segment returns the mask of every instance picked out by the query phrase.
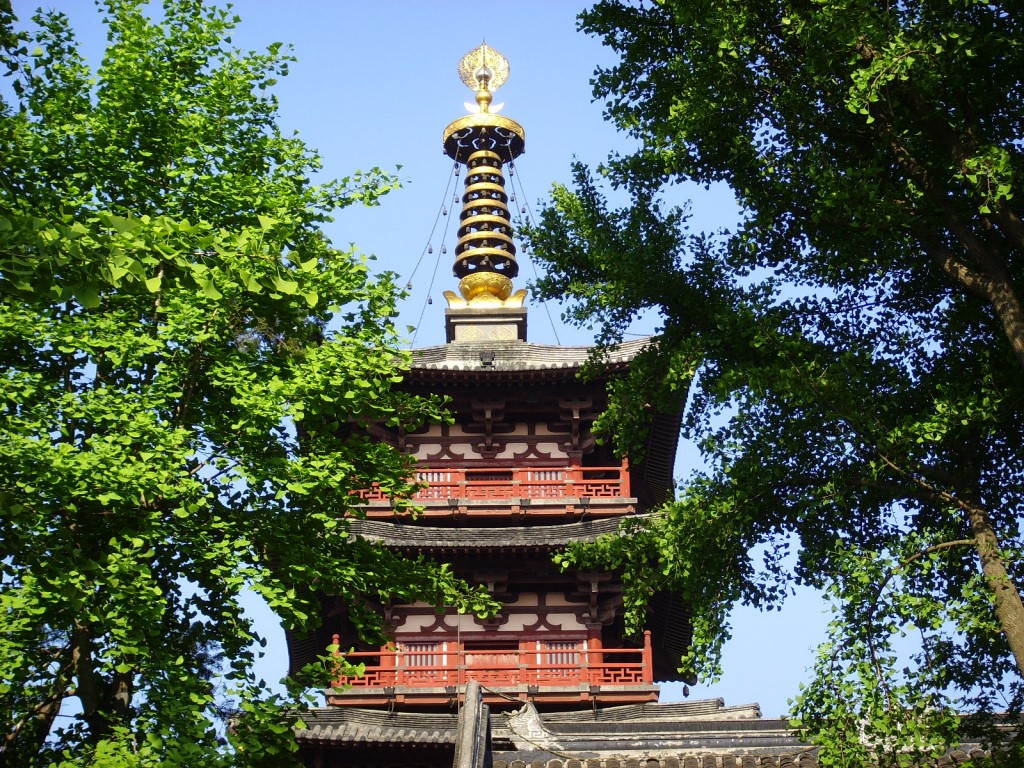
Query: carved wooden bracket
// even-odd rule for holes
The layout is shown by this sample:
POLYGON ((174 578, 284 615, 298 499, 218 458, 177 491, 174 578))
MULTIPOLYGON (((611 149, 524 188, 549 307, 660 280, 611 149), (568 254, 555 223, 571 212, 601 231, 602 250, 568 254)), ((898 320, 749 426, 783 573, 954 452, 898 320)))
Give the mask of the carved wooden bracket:
POLYGON ((619 585, 613 580, 613 574, 601 572, 586 572, 577 574, 577 594, 588 601, 588 607, 585 613, 579 616, 584 623, 599 623, 606 626, 614 620, 617 608, 622 604, 619 585))
POLYGON ((493 596, 507 602, 510 596, 508 592, 508 576, 507 572, 489 571, 473 571, 471 579, 473 582, 480 583, 487 587, 489 593, 493 596))
POLYGON ((470 434, 482 434, 483 441, 474 445, 474 449, 483 459, 494 459, 504 446, 502 442, 494 439, 495 433, 511 433, 514 429, 513 425, 502 424, 505 414, 505 401, 501 399, 493 399, 475 398, 471 403, 474 424, 465 424, 464 430, 470 434))
POLYGON ((562 449, 570 456, 578 458, 593 447, 593 440, 590 434, 589 426, 595 419, 592 399, 588 397, 564 397, 559 399, 559 414, 561 431, 567 431, 569 439, 562 445, 562 449))

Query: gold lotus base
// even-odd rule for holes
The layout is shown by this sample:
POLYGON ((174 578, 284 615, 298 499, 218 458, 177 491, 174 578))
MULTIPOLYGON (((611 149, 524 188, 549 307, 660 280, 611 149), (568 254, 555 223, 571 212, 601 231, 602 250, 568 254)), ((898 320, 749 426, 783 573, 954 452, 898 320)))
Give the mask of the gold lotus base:
POLYGON ((460 308, 470 306, 491 306, 522 307, 528 292, 524 288, 512 293, 512 282, 509 278, 494 272, 478 272, 463 277, 458 284, 461 297, 450 291, 443 292, 450 308, 460 308))
POLYGON ((495 297, 503 301, 511 295, 512 283, 508 277, 494 272, 477 272, 464 276, 459 283, 459 291, 466 300, 471 302, 475 299, 488 295, 495 297))

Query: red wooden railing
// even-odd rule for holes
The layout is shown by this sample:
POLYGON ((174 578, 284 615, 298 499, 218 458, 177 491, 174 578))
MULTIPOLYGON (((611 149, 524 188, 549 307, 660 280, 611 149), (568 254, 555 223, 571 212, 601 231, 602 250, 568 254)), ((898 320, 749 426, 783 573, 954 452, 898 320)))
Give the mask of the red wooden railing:
MULTIPOLYGON (((571 497, 608 498, 626 498, 630 496, 628 466, 596 467, 526 468, 421 468, 416 472, 415 481, 427 485, 412 498, 420 502, 454 499, 483 500, 506 500, 511 498, 552 499, 571 497)), ((388 497, 376 487, 359 492, 362 499, 369 501, 385 501, 388 497)))
POLYGON ((352 664, 366 663, 364 674, 360 676, 340 676, 336 685, 361 689, 394 686, 410 688, 421 688, 460 685, 473 678, 487 687, 599 685, 603 687, 653 685, 653 673, 650 633, 646 631, 644 648, 591 649, 537 644, 539 647, 502 650, 460 649, 456 643, 409 643, 394 650, 346 653, 343 657, 352 664))

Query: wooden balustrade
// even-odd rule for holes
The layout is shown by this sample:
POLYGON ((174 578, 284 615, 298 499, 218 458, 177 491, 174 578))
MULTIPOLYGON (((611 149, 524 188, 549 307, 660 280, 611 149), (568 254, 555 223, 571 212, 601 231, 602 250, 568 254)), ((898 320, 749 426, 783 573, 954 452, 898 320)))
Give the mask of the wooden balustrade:
MULTIPOLYGON (((626 498, 630 496, 628 467, 625 463, 620 466, 592 467, 530 468, 526 467, 494 468, 419 468, 414 479, 425 486, 413 496, 414 501, 423 502, 453 499, 481 500, 536 499, 556 499, 569 497, 604 498, 626 498)), ((379 488, 374 487, 360 492, 361 498, 367 501, 386 501, 387 497, 379 488)))
POLYGON ((340 676, 337 686, 359 689, 391 687, 420 688, 462 685, 472 678, 490 688, 530 685, 546 686, 633 686, 654 684, 649 632, 645 632, 644 648, 611 648, 589 649, 579 645, 568 647, 562 644, 514 649, 486 650, 459 648, 455 642, 412 643, 390 650, 343 653, 349 663, 366 665, 362 676, 340 676))

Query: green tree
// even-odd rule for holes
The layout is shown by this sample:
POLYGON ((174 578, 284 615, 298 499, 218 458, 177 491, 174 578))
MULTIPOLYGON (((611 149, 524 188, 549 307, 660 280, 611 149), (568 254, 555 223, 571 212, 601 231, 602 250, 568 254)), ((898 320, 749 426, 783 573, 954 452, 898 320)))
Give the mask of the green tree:
POLYGON ((653 309, 664 319, 658 336, 601 424, 636 456, 650 408, 689 397, 685 429, 702 445, 709 469, 685 480, 678 501, 628 536, 565 555, 570 562, 615 562, 627 570, 629 613, 638 624, 650 588, 679 588, 696 607, 698 640, 685 665, 714 678, 728 610, 736 601, 776 608, 792 580, 824 589, 835 599, 835 620, 814 676, 793 711, 828 748, 823 760, 850 766, 871 758, 892 765, 920 759, 955 739, 956 710, 1020 710, 1024 669, 1024 611, 1020 597, 1024 456, 1024 330, 1020 301, 1024 243, 1019 204, 1024 197, 1024 21, 1019 4, 964 2, 621 2, 606 0, 581 16, 582 31, 599 36, 620 55, 618 64, 595 74, 595 90, 613 123, 639 140, 637 152, 610 158, 599 174, 627 203, 617 210, 589 171, 577 167, 575 189, 558 188, 531 242, 550 272, 538 285, 544 297, 568 297, 570 318, 599 326, 601 341, 614 344, 637 312, 653 309), (681 181, 728 185, 741 205, 735 232, 692 236, 685 211, 665 207, 665 186, 681 181))
POLYGON ((333 249, 321 229, 332 211, 357 202, 372 204, 396 182, 378 170, 323 184, 311 183, 320 161, 299 139, 281 134, 272 87, 290 60, 278 44, 263 53, 234 50, 228 37, 238 18, 198 0, 166 1, 159 23, 145 16, 142 0, 108 0, 100 5, 108 30, 107 53, 94 73, 79 56, 66 17, 41 12, 33 36, 16 32, 7 3, 0 6, 10 99, 0 106, 0 341, 0 628, 0 762, 12 765, 233 765, 279 758, 295 744, 279 713, 294 698, 271 696, 252 669, 258 637, 238 602, 247 588, 261 594, 289 628, 308 630, 319 620, 317 589, 343 596, 368 638, 382 633, 369 606, 392 597, 486 610, 490 599, 431 563, 404 560, 347 536, 347 518, 359 514, 357 491, 376 483, 400 499, 411 491, 406 459, 347 425, 382 423, 411 425, 438 416, 438 405, 391 392, 406 361, 394 350, 395 287, 389 274, 374 277, 358 253, 333 249), (56 719, 68 699, 75 717, 56 719))

